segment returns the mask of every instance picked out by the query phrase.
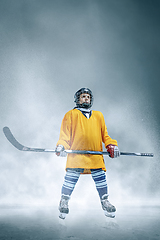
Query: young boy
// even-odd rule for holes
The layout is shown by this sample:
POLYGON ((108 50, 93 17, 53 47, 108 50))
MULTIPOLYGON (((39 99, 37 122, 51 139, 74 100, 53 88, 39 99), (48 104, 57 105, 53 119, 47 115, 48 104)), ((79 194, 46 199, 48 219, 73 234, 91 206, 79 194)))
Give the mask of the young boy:
MULTIPOLYGON (((117 141, 111 138, 108 134, 103 115, 100 111, 92 111, 91 108, 93 104, 93 95, 90 89, 86 88, 82 88, 76 92, 74 96, 76 107, 65 114, 61 125, 60 136, 56 146, 57 156, 66 156, 65 149, 78 150, 103 151, 102 146, 102 142, 104 143, 107 150, 111 158, 118 157, 120 154, 117 144, 117 141)), ((66 173, 63 184, 62 188, 62 192, 59 208, 60 213, 59 217, 65 220, 66 214, 69 214, 68 202, 76 184, 81 174, 90 173, 95 183, 101 202, 103 211, 107 217, 115 217, 115 213, 116 209, 108 200, 109 193, 108 195, 106 176, 105 173, 106 170, 103 155, 81 154, 68 154, 67 158, 66 169, 66 173)))

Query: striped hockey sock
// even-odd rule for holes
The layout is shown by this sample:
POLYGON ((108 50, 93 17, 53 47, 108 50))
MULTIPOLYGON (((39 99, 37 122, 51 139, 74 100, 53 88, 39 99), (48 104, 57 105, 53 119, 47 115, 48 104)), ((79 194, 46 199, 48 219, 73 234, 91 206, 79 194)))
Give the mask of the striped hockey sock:
POLYGON ((98 191, 100 197, 101 199, 104 194, 108 194, 108 190, 107 185, 106 175, 104 171, 101 169, 92 169, 91 172, 92 177, 95 183, 97 191, 98 191))
POLYGON ((66 173, 65 177, 64 178, 64 182, 62 188, 62 194, 67 195, 71 196, 69 195, 71 195, 78 180, 80 176, 80 172, 72 171, 73 170, 68 170, 66 173))

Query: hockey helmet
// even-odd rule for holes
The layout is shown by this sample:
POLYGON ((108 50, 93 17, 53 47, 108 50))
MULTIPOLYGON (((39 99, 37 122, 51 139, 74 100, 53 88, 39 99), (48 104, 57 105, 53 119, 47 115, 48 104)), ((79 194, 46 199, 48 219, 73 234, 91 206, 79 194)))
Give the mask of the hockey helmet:
POLYGON ((93 96, 92 91, 88 88, 83 88, 79 89, 75 94, 74 97, 74 102, 75 102, 77 107, 86 108, 87 108, 87 109, 92 107, 93 103, 93 96), (84 103, 80 104, 79 101, 80 96, 82 93, 86 93, 90 95, 90 103, 84 103))

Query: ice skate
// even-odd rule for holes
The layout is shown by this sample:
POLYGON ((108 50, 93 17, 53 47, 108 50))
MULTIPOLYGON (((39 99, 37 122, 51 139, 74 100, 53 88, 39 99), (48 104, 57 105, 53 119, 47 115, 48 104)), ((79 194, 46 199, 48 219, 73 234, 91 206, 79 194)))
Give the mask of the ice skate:
POLYGON ((112 218, 116 217, 115 216, 115 212, 116 210, 115 206, 114 206, 109 202, 108 198, 108 194, 106 194, 102 196, 101 201, 102 208, 104 211, 105 216, 112 218))
POLYGON ((70 196, 62 194, 59 206, 59 210, 60 214, 59 212, 59 218, 64 219, 66 218, 66 214, 68 214, 69 213, 68 202, 70 198, 70 196))

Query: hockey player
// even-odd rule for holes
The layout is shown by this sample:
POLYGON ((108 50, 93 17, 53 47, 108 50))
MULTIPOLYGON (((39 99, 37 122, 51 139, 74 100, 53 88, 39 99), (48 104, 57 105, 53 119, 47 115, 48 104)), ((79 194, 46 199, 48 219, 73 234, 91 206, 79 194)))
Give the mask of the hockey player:
MULTIPOLYGON (((93 95, 90 89, 86 88, 82 88, 76 92, 74 96, 76 107, 65 114, 61 125, 60 136, 56 146, 57 156, 66 156, 65 149, 77 150, 81 150, 102 151, 102 142, 104 143, 110 157, 113 158, 118 157, 120 154, 117 144, 117 141, 113 139, 108 135, 107 128, 105 124, 104 118, 101 112, 91 110, 93 103, 93 95)), ((105 173, 106 169, 103 157, 103 155, 79 154, 68 154, 67 158, 66 167, 66 174, 64 178, 64 182, 62 187, 60 205, 59 203, 60 218, 65 219, 67 213, 69 213, 68 202, 76 184, 81 174, 88 174, 90 173, 95 183, 100 199, 102 207, 106 216, 111 218, 115 217, 116 208, 109 202, 108 198, 109 194, 108 193, 106 177, 105 173)))

